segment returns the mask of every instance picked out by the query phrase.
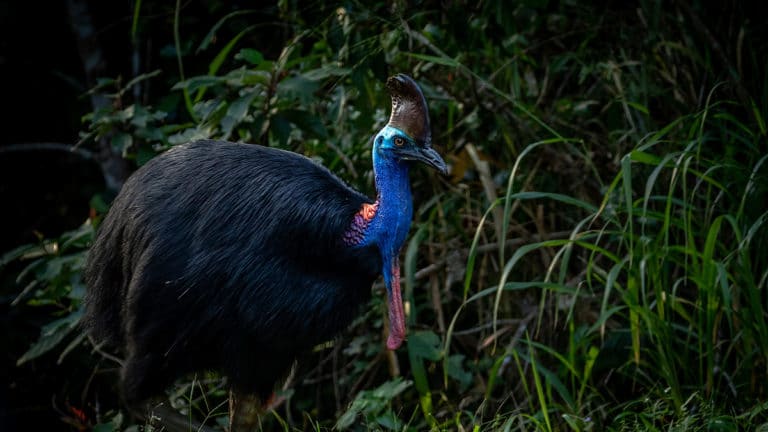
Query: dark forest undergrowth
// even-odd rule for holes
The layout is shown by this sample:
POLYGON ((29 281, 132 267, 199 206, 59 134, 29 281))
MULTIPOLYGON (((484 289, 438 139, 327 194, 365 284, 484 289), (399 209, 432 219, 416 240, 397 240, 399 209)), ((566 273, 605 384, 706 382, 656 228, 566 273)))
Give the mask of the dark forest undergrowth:
MULTIPOLYGON (((430 106, 434 143, 452 167, 445 179, 420 169, 412 173, 416 210, 411 234, 401 259, 409 333, 407 344, 395 353, 385 349, 383 285, 375 284, 373 300, 343 335, 318 347, 297 364, 279 392, 287 401, 262 418, 266 430, 617 430, 768 430, 768 180, 766 30, 755 10, 738 2, 712 4, 687 1, 585 4, 578 2, 467 2, 296 4, 287 0, 259 10, 239 9, 225 1, 204 6, 145 1, 127 5, 125 18, 109 28, 123 37, 125 70, 114 76, 101 76, 89 94, 94 110, 84 113, 79 148, 98 154, 108 184, 117 187, 127 173, 169 147, 194 139, 212 137, 286 148, 315 158, 358 189, 373 194, 369 138, 386 120, 389 106, 383 83, 388 75, 404 71, 420 82, 430 106)), ((77 229, 8 251, 0 260, 15 320, 40 328, 40 338, 14 355, 17 371, 54 370, 59 389, 39 396, 61 419, 60 430, 223 430, 227 420, 226 383, 214 373, 201 373, 176 383, 155 406, 155 417, 124 411, 115 392, 121 353, 92 344, 78 326, 84 289, 80 274, 89 242, 115 191, 106 191, 91 198, 91 217, 77 229), (159 421, 173 417, 176 427, 159 421)), ((13 381, 8 394, 35 386, 35 382, 13 381)), ((23 409, 12 415, 23 426, 23 409)))

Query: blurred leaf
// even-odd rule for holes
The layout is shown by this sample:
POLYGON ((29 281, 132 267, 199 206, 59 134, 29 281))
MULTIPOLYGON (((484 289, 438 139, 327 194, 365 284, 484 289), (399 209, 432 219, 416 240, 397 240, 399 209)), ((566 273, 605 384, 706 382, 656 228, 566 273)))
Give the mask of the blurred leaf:
POLYGON ((281 114, 279 113, 270 118, 270 124, 269 129, 271 134, 274 139, 278 141, 279 145, 284 148, 286 146, 291 130, 290 122, 281 114))
POLYGON ((277 95, 280 100, 296 100, 302 105, 309 105, 313 102, 315 97, 314 93, 319 87, 317 82, 307 78, 303 75, 298 75, 281 81, 278 85, 277 90, 277 95))
POLYGON ((173 145, 185 143, 201 139, 205 139, 209 138, 209 135, 205 134, 203 130, 196 128, 191 128, 185 129, 173 135, 169 136, 168 141, 173 145))
POLYGON ((194 92, 202 88, 226 82, 226 77, 208 76, 197 76, 188 79, 184 81, 179 82, 172 86, 171 90, 179 90, 186 89, 190 92, 194 92))
POLYGON ((408 56, 424 61, 450 67, 457 68, 461 66, 459 62, 454 59, 449 58, 445 57, 439 57, 435 56, 416 53, 403 53, 408 56))
POLYGON ((136 162, 139 167, 142 166, 157 155, 157 153, 150 149, 145 146, 142 146, 138 148, 136 155, 136 162))
POLYGON ((133 143, 133 138, 130 134, 124 133, 118 133, 114 135, 111 143, 112 147, 120 152, 125 155, 133 143))
POLYGON ((648 108, 643 105, 640 104, 635 102, 628 101, 625 103, 630 106, 643 113, 644 114, 649 115, 649 111, 648 108))
POLYGON ((753 115, 758 125, 761 134, 764 136, 768 133, 768 129, 766 125, 765 119, 754 100, 751 100, 751 106, 753 115))
POLYGON ((123 415, 121 412, 117 412, 108 423, 100 423, 93 426, 92 432, 116 432, 120 431, 123 423, 123 415))
MULTIPOLYGON (((267 70, 253 70, 242 67, 225 74, 223 82, 229 86, 235 88, 241 88, 247 86, 254 86, 258 85, 266 87, 271 85, 271 72, 267 70)), ((270 62, 266 61, 262 63, 262 67, 269 68, 270 62)))
POLYGON ((466 370, 463 365, 465 357, 463 354, 453 354, 448 357, 447 366, 447 372, 449 376, 459 382, 462 389, 466 389, 471 384, 473 377, 472 373, 466 370))
POLYGON ((418 357, 434 361, 439 361, 442 357, 442 353, 440 349, 441 344, 439 336, 431 331, 419 331, 409 335, 407 341, 410 350, 418 357))
POLYGON ((299 128, 313 135, 318 138, 328 138, 328 132, 320 118, 306 111, 297 109, 295 110, 284 110, 280 112, 287 120, 294 124, 299 128))
POLYGON ((227 140, 230 136, 234 127, 238 125, 245 117, 248 113, 248 110, 251 104, 257 95, 257 92, 248 92, 231 103, 227 109, 226 114, 221 120, 222 132, 222 138, 227 140))
POLYGON ((383 414, 375 418, 376 423, 386 429, 391 430, 396 430, 400 428, 400 422, 396 414, 391 411, 388 411, 383 414))
POLYGON ((62 318, 54 321, 42 327, 40 337, 17 361, 17 366, 21 365, 42 355, 54 348, 68 335, 76 328, 84 312, 80 309, 62 318))
POLYGON ((714 432, 738 432, 740 429, 734 420, 734 419, 728 416, 719 416, 719 417, 709 420, 707 427, 707 431, 714 432))
POLYGON ((137 76, 132 79, 127 83, 123 86, 122 91, 123 93, 129 90, 134 86, 146 80, 159 76, 162 72, 162 70, 158 69, 153 71, 137 75, 137 76))
POLYGON ((254 26, 250 26, 240 32, 227 43, 217 55, 213 60, 209 66, 208 75, 216 75, 219 69, 231 51, 237 43, 243 36, 249 32, 254 29, 254 26))
POLYGON ((326 79, 330 77, 336 77, 349 75, 351 69, 339 67, 334 65, 326 65, 319 68, 312 69, 304 73, 303 72, 303 77, 310 80, 315 81, 321 81, 326 79))
POLYGON ((263 62, 264 58, 261 52, 255 49, 249 48, 242 48, 235 56, 236 59, 241 59, 253 65, 258 65, 263 62))
POLYGON ((215 25, 211 27, 211 28, 201 42, 196 51, 197 54, 208 48, 209 45, 213 42, 216 37, 216 34, 223 24, 233 17, 250 14, 257 13, 257 10, 247 9, 249 10, 237 10, 226 15, 217 21, 215 25))
MULTIPOLYGON (((250 26, 240 32, 227 43, 220 51, 212 61, 209 66, 208 71, 208 76, 215 76, 233 48, 243 36, 255 28, 255 26, 250 26)), ((202 87, 198 89, 193 102, 199 102, 205 93, 207 87, 202 87)))
POLYGON ((370 420, 374 420, 374 416, 379 418, 383 417, 380 413, 390 404, 391 400, 407 389, 412 385, 412 381, 404 381, 401 376, 384 383, 374 390, 362 391, 358 393, 351 405, 339 418, 335 427, 338 429, 345 429, 353 425, 358 415, 365 415, 370 420))
POLYGON ((142 0, 136 0, 134 4, 133 12, 133 16, 131 28, 131 39, 134 44, 137 39, 137 32, 142 0))
POLYGON ((57 364, 61 364, 67 355, 83 342, 87 336, 86 332, 82 332, 76 336, 61 352, 57 360, 57 364))
POLYGON ((17 247, 3 254, 0 258, 0 269, 1 269, 10 262, 20 259, 29 253, 33 251, 38 251, 40 248, 40 246, 36 244, 26 244, 17 247))

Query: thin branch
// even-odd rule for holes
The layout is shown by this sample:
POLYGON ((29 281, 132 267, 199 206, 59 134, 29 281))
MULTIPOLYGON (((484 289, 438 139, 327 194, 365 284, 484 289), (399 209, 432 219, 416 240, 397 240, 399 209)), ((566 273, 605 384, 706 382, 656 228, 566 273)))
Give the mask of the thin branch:
MULTIPOLYGON (((104 75, 106 68, 106 64, 98 33, 95 26, 86 0, 68 0, 67 3, 70 25, 77 42, 77 46, 83 69, 87 88, 94 88, 98 78, 104 75)), ((122 157, 121 153, 112 148, 109 137, 103 136, 98 141, 98 151, 93 154, 95 158, 99 163, 107 188, 114 191, 119 190, 128 174, 128 167, 126 162, 122 157)), ((92 108, 94 112, 104 109, 108 109, 110 101, 102 92, 94 91, 89 92, 92 108)))

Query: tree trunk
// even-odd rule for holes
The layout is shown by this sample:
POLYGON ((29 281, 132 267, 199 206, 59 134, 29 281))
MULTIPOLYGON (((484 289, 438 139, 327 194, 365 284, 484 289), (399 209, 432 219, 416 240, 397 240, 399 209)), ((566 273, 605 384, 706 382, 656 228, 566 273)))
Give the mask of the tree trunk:
MULTIPOLYGON (((97 78, 104 75, 105 67, 105 62, 103 54, 88 6, 87 0, 67 0, 67 5, 71 27, 77 41, 77 45, 85 75, 87 88, 91 88, 95 86, 97 78)), ((94 155, 101 168, 107 188, 112 191, 118 191, 127 177, 128 173, 128 165, 119 152, 111 146, 109 137, 103 137, 97 141, 98 148, 94 155)), ((95 92, 90 95, 93 111, 108 108, 110 100, 103 94, 95 92)))

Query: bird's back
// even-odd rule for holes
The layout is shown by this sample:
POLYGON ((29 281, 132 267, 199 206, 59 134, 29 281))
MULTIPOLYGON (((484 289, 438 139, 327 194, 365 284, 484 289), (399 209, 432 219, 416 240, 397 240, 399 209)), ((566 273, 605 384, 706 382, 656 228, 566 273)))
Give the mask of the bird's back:
POLYGON ((124 389, 129 399, 141 399, 162 388, 176 375, 202 368, 222 369, 246 391, 265 393, 298 353, 333 335, 350 322, 357 307, 370 296, 370 285, 382 266, 376 247, 353 249, 343 243, 343 236, 358 209, 371 200, 346 185, 324 168, 299 155, 261 146, 202 140, 173 149, 147 163, 128 180, 104 220, 91 249, 85 273, 89 289, 86 301, 86 321, 95 337, 127 345, 128 364, 124 372, 124 389))

